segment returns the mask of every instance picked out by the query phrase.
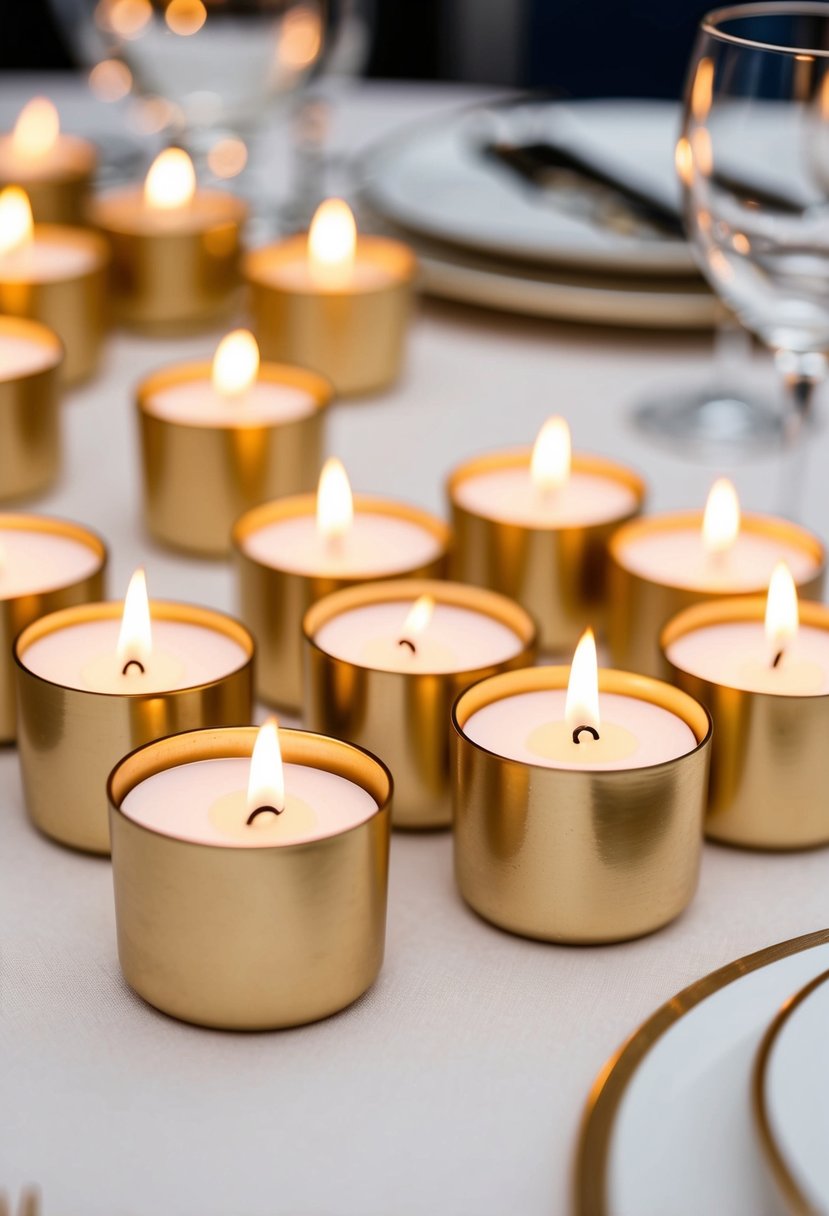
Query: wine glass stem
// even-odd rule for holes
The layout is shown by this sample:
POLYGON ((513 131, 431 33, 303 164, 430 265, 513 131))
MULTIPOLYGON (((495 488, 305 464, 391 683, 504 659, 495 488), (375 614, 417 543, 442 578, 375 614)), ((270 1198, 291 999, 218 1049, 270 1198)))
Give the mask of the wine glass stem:
POLYGON ((783 379, 786 401, 786 412, 784 422, 784 453, 781 490, 781 513, 791 518, 798 518, 802 505, 804 480, 806 472, 807 433, 811 424, 816 393, 826 374, 826 360, 822 354, 779 351, 776 356, 776 362, 783 379))

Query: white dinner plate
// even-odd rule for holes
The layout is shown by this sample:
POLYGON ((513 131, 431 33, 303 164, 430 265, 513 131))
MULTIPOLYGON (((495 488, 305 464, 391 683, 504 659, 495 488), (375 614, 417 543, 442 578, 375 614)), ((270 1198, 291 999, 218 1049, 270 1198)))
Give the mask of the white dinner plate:
POLYGON ((590 1096, 578 1152, 576 1210, 580 1216, 780 1216, 781 1204, 753 1121, 751 1095, 754 1063, 763 1035, 783 1004, 813 978, 829 969, 829 929, 766 948, 734 962, 691 985, 661 1008, 637 1031, 601 1073, 590 1096))
POLYGON ((782 1010, 768 1031, 758 1054, 755 1075, 755 1112, 761 1139, 787 1207, 794 1213, 828 1213, 829 1206, 829 971, 810 982, 782 1010))
POLYGON ((373 209, 388 220, 418 234, 496 257, 527 260, 535 264, 575 267, 597 271, 675 275, 696 273, 692 255, 685 241, 654 234, 622 233, 596 223, 571 189, 556 192, 537 189, 480 152, 489 124, 510 123, 511 138, 544 138, 545 134, 664 202, 678 204, 679 193, 673 161, 679 117, 677 104, 657 101, 597 100, 580 102, 538 102, 519 107, 467 108, 453 117, 412 127, 385 139, 363 159, 363 187, 373 209))

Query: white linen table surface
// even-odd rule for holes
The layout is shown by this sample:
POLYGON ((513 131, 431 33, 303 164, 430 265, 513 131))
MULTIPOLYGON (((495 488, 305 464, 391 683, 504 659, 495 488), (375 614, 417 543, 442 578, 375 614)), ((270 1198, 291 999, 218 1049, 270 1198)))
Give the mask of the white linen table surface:
MULTIPOLYGON (((0 1187, 13 1193, 30 1180, 42 1186, 45 1216, 559 1216, 570 1209, 573 1147, 585 1100, 596 1073, 627 1034, 682 986, 739 955, 829 924, 829 851, 771 857, 706 846, 700 890, 689 911, 667 930, 638 942, 604 948, 559 948, 522 940, 490 928, 463 905, 453 887, 449 834, 393 836, 386 964, 374 989, 347 1012, 307 1029, 251 1036, 202 1031, 159 1015, 125 987, 116 961, 110 864, 59 848, 37 834, 24 817, 16 752, 0 751, 0 1187)), ((656 382, 685 386, 710 366, 710 339, 567 327, 425 303, 414 326, 406 376, 377 400, 339 405, 332 411, 328 448, 343 458, 356 488, 442 508, 442 481, 454 462, 479 450, 529 441, 550 411, 568 414, 577 446, 628 460, 648 474, 655 508, 699 505, 716 470, 646 448, 630 427, 627 408, 656 382)), ((141 374, 163 363, 211 354, 219 334, 169 342, 114 335, 102 375, 65 402, 67 466, 62 486, 35 507, 97 526, 111 544, 110 595, 122 596, 133 566, 146 562, 151 594, 233 608, 233 581, 228 565, 187 560, 151 546, 142 531, 132 389, 141 374)), ((336 147, 356 151, 395 126, 485 94, 453 87, 370 84, 346 91, 332 137, 336 147)), ((0 84, 0 126, 6 126, 29 94, 47 90, 62 103, 69 129, 116 129, 125 109, 92 102, 77 81, 6 77, 0 84)), ((820 530, 829 520, 829 484, 821 474, 829 443, 822 431, 813 438, 805 519, 820 530)), ((775 461, 741 465, 736 477, 747 506, 773 507, 775 461)), ((273 181, 284 179, 284 140, 273 139, 273 181)), ((773 390, 771 364, 759 358, 754 372, 773 390)))

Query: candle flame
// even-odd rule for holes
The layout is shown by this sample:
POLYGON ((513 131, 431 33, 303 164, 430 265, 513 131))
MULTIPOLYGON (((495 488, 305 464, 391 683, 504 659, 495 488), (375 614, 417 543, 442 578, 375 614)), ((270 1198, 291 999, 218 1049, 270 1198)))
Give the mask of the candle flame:
POLYGON ((773 659, 780 654, 796 639, 799 626, 799 610, 797 590, 791 572, 783 561, 775 566, 770 580, 765 613, 765 635, 773 659))
POLYGON ((433 615, 435 604, 434 598, 429 595, 421 595, 412 605, 406 617, 400 637, 405 641, 412 642, 423 634, 427 628, 433 615))
POLYGON ((725 478, 720 478, 714 482, 708 496, 703 517, 702 534, 703 545, 707 553, 712 556, 724 553, 734 545, 740 530, 740 509, 739 500, 734 486, 731 481, 725 478))
POLYGON ((327 541, 336 541, 345 536, 350 530, 353 518, 353 498, 347 473, 341 461, 335 458, 329 458, 323 466, 318 484, 316 517, 318 533, 327 541))
POLYGON ((145 668, 149 661, 152 649, 151 619, 145 572, 141 566, 133 572, 125 598, 116 652, 120 668, 123 672, 126 665, 134 662, 145 668))
POLYGON ((15 186, 10 186, 0 191, 0 255, 11 253, 30 244, 33 238, 33 220, 31 207, 28 196, 24 190, 15 186))
POLYGON ((595 640, 592 629, 587 629, 582 636, 576 648, 571 667, 565 705, 565 718, 568 728, 573 731, 582 726, 591 727, 598 732, 600 728, 599 693, 598 688, 598 664, 595 640))
POLYGON ((44 97, 34 97, 22 109, 15 124, 12 135, 13 150, 16 155, 27 158, 40 158, 49 153, 55 145, 60 131, 60 123, 58 111, 51 101, 44 97))
POLYGON ((552 415, 543 425, 534 444, 531 460, 531 476, 536 489, 543 494, 549 493, 563 487, 569 481, 571 466, 571 439, 569 426, 564 418, 552 415))
POLYGON ((714 70, 714 64, 712 58, 704 57, 699 60, 691 89, 691 102, 690 106, 693 117, 699 123, 705 122, 711 110, 713 98, 714 70))
POLYGON ((148 207, 158 210, 169 210, 186 207, 192 202, 196 187, 196 179, 193 164, 189 156, 183 149, 171 147, 161 152, 153 162, 146 176, 144 188, 144 198, 148 207))
POLYGON ((254 335, 249 330, 239 329, 226 335, 220 342, 215 353, 212 366, 212 380, 215 391, 226 398, 238 397, 244 394, 256 380, 260 362, 259 349, 254 335))
POLYGON ((251 758, 247 794, 247 808, 249 816, 261 807, 271 807, 280 812, 284 810, 285 802, 285 788, 283 764, 279 740, 278 725, 276 719, 270 718, 260 728, 257 734, 251 758))
POLYGON ((354 264, 357 234, 355 219, 349 205, 341 198, 329 198, 318 206, 311 223, 308 235, 308 255, 311 275, 323 284, 334 285, 347 281, 354 264))

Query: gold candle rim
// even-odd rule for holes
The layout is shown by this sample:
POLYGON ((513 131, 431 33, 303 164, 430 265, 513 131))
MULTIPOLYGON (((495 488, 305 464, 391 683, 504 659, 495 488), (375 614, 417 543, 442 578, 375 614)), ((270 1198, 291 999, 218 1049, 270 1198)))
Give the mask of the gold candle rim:
POLYGON ((151 240, 195 236, 218 226, 229 223, 242 226, 248 218, 250 208, 243 198, 229 190, 197 186, 196 194, 200 200, 223 204, 225 213, 218 210, 213 214, 200 214, 194 209, 188 212, 184 206, 176 214, 190 218, 191 223, 165 228, 157 223, 158 217, 166 214, 164 209, 143 205, 132 215, 123 216, 117 204, 134 201, 143 202, 144 183, 113 187, 97 195, 91 202, 92 221, 102 230, 126 237, 151 240))
POLYGON ((240 664, 208 680, 160 691, 156 689, 112 690, 87 689, 65 684, 32 671, 24 662, 26 650, 35 642, 72 625, 104 620, 120 620, 123 613, 123 600, 103 601, 76 605, 49 613, 26 626, 17 636, 13 645, 14 664, 29 678, 51 687, 67 689, 82 696, 139 700, 150 698, 171 698, 201 692, 221 685, 230 678, 251 667, 255 660, 256 646, 253 636, 241 622, 220 610, 174 601, 150 599, 149 603, 151 620, 164 620, 196 625, 222 634, 239 645, 246 654, 240 664))
POLYGON ((121 759, 112 770, 107 781, 107 795, 112 812, 135 828, 154 837, 172 841, 189 848, 231 851, 235 854, 256 853, 264 849, 296 854, 365 829, 367 824, 389 812, 394 790, 393 776, 383 761, 365 748, 327 735, 295 728, 278 728, 283 762, 303 764, 326 771, 358 785, 375 800, 377 806, 366 819, 343 830, 315 839, 284 844, 277 842, 248 850, 219 843, 184 839, 139 822, 126 815, 121 804, 128 793, 143 781, 161 772, 206 759, 227 758, 250 758, 259 728, 255 726, 230 726, 178 732, 138 747, 121 759), (325 766, 308 762, 322 751, 329 761, 325 766), (173 753, 182 758, 171 765, 168 758, 173 753))
POLYGON ((97 273, 109 264, 111 255, 108 243, 102 235, 90 229, 69 225, 46 223, 36 223, 33 227, 33 241, 46 244, 67 245, 82 249, 92 255, 88 266, 67 274, 41 276, 34 279, 25 272, 25 268, 10 274, 4 266, 4 258, 0 257, 0 283, 12 284, 25 283, 37 287, 47 286, 53 284, 75 282, 97 273))
POLYGON ((374 284, 364 285, 346 283, 332 287, 326 286, 283 284, 269 276, 269 267, 273 260, 304 260, 308 257, 307 234, 297 234, 248 251, 243 258, 242 271, 244 278, 262 288, 302 298, 368 296, 385 293, 392 286, 412 283, 417 271, 417 258, 412 248, 404 242, 393 238, 357 232, 354 260, 366 260, 389 271, 390 280, 374 284))
POLYGON ((0 384, 8 384, 30 380, 60 367, 65 355, 65 347, 63 341, 51 327, 34 319, 4 314, 0 316, 0 335, 12 337, 17 337, 31 341, 37 345, 50 347, 52 357, 49 362, 23 372, 7 375, 0 368, 0 384))
MULTIPOLYGON (((497 621, 512 630, 521 644, 513 659, 534 654, 538 638, 538 627, 532 616, 513 599, 491 590, 448 580, 430 579, 392 579, 365 582, 330 593, 309 608, 303 617, 302 629, 305 640, 314 650, 328 658, 364 670, 384 672, 368 663, 332 655, 317 643, 316 635, 323 626, 336 617, 351 610, 373 604, 415 600, 424 595, 429 595, 439 603, 470 609, 497 621)), ((439 676, 464 679, 494 666, 491 661, 468 668, 407 671, 403 669, 383 673, 413 679, 439 676)))
POLYGON ((285 363, 266 361, 260 363, 256 380, 306 391, 314 404, 307 415, 272 421, 257 420, 218 424, 169 418, 156 412, 151 408, 150 399, 154 394, 165 389, 203 379, 212 381, 212 360, 192 360, 164 366, 142 377, 135 388, 135 398, 139 411, 167 425, 230 432, 242 429, 270 430, 300 422, 311 416, 320 414, 328 408, 335 396, 333 385, 323 376, 311 370, 285 363))
MULTIPOLYGON (((96 575, 106 566, 109 556, 107 545, 97 532, 73 521, 50 516, 20 512, 1 512, 0 517, 0 530, 36 532, 59 536, 76 541, 88 548, 98 556, 99 562, 91 574, 96 575)), ((27 592, 26 595, 48 593, 73 584, 81 580, 76 577, 66 582, 61 582, 55 587, 50 586, 39 592, 27 592)), ((0 603, 23 598, 19 595, 4 596, 0 589, 0 603)))
POLYGON ((667 769, 705 749, 713 736, 713 720, 707 708, 687 693, 665 682, 652 677, 610 668, 598 668, 599 692, 613 693, 644 701, 670 712, 684 721, 695 736, 696 746, 678 756, 655 764, 630 766, 623 769, 567 768, 515 759, 486 747, 471 738, 464 729, 470 717, 480 709, 513 696, 528 692, 566 690, 571 668, 559 665, 527 668, 497 674, 475 683, 459 695, 452 708, 451 717, 452 727, 464 744, 497 761, 540 772, 552 772, 567 781, 589 779, 614 778, 629 773, 667 769))
MULTIPOLYGON (((274 570, 301 578, 313 578, 317 576, 261 560, 248 551, 244 543, 250 535, 273 523, 304 516, 316 517, 317 492, 312 492, 271 501, 252 508, 243 514, 233 526, 231 537, 232 546, 244 558, 260 569, 274 570)), ((437 540, 439 548, 429 563, 438 560, 446 554, 451 542, 451 529, 446 522, 425 509, 405 502, 373 495, 359 493, 352 496, 355 516, 360 513, 383 515, 419 525, 437 540)), ((361 577, 359 573, 350 572, 332 577, 348 580, 361 577)))
MULTIPOLYGON (((650 585, 708 597, 727 598, 720 589, 697 588, 678 582, 656 578, 642 573, 628 565, 624 559, 625 546, 640 535, 676 531, 695 531, 701 534, 704 512, 700 510, 688 510, 637 517, 623 524, 610 538, 608 549, 610 559, 630 576, 650 585)), ((809 529, 780 517, 751 512, 741 514, 740 531, 768 537, 786 543, 813 558, 815 568, 795 581, 797 585, 807 584, 823 576, 826 564, 826 550, 818 536, 809 529)), ((766 588, 762 583, 747 590, 749 596, 766 588)))
POLYGON ((533 449, 530 444, 519 447, 500 449, 478 454, 456 465, 447 477, 445 485, 450 502, 456 509, 498 525, 515 527, 534 532, 563 532, 606 527, 615 523, 623 527, 626 521, 637 518, 647 495, 647 484, 643 476, 630 466, 593 453, 577 452, 572 453, 571 468, 573 472, 596 475, 621 483, 631 490, 634 496, 634 504, 630 509, 609 517, 587 523, 575 521, 561 525, 555 523, 529 522, 507 519, 494 515, 482 515, 456 499, 456 489, 467 480, 489 473, 512 469, 529 467, 533 449))
MULTIPOLYGON (((798 693, 779 693, 766 689, 751 689, 730 683, 722 679, 712 680, 677 663, 668 654, 669 647, 682 637, 713 625, 733 623, 755 623, 764 621, 767 602, 766 597, 746 596, 710 600, 692 605, 673 616, 661 630, 659 640, 660 649, 669 667, 701 681, 705 685, 732 689, 749 696, 774 701, 784 698, 792 702, 812 702, 829 696, 829 692, 808 694, 798 693)), ((815 601, 799 600, 799 623, 822 629, 829 634, 829 606, 815 601)))

